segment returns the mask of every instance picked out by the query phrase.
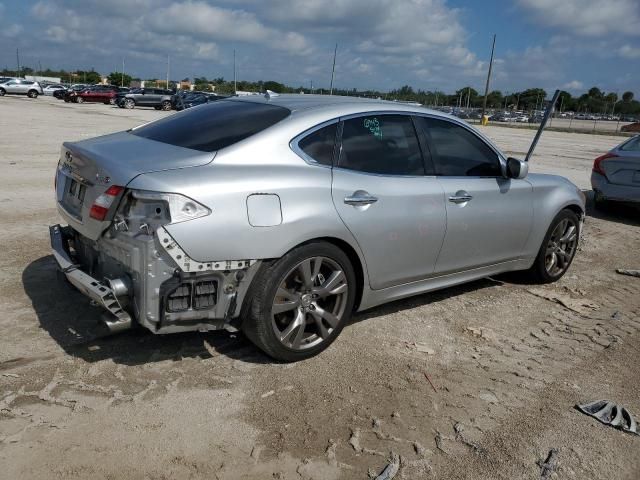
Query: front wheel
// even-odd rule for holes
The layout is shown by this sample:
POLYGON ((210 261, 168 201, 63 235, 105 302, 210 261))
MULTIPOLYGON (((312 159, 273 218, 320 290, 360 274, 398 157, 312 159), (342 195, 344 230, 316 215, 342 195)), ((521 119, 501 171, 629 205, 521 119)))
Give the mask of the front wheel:
POLYGON ((549 283, 557 281, 565 274, 572 262, 576 253, 580 234, 580 222, 578 217, 572 210, 564 209, 553 220, 546 234, 535 261, 528 273, 533 280, 539 283, 549 283))
POLYGON ((124 103, 124 107, 127 109, 133 109, 135 105, 135 103, 133 99, 125 99, 124 103))
POLYGON ((0 96, 4 96, 6 93, 6 91, 2 88, 0 88, 0 96))
POLYGON ((82 104, 84 101, 83 97, 79 97, 79 96, 75 98, 75 102, 79 104, 82 104))
POLYGON ((313 242, 294 249, 279 260, 263 264, 254 280, 243 309, 243 331, 252 342, 267 354, 278 360, 291 362, 310 358, 327 348, 339 334, 352 313, 356 294, 356 279, 352 265, 343 251, 334 245, 326 242, 313 242))
POLYGON ((108 104, 111 105, 115 105, 116 101, 116 99, 115 98, 111 98, 108 100, 108 104))
POLYGON ((171 110, 171 102, 169 101, 163 101, 161 105, 161 109, 164 111, 168 111, 171 110))

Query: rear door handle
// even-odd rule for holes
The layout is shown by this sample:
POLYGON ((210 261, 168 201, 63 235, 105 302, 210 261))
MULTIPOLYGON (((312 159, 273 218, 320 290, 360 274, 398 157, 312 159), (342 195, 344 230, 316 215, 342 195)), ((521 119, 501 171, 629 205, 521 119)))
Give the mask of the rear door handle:
POLYGON ((454 194, 448 198, 449 202, 455 203, 458 204, 465 203, 473 199, 473 196, 469 194, 465 191, 459 191, 454 194))
POLYGON ((349 205, 356 206, 363 206, 372 204, 377 202, 379 198, 366 194, 358 194, 360 195, 353 194, 352 196, 348 196, 344 198, 344 203, 349 205))

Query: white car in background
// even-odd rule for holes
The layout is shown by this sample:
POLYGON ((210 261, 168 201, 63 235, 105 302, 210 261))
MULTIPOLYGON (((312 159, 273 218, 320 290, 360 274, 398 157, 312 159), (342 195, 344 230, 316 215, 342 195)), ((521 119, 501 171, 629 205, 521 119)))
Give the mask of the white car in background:
POLYGON ((58 84, 55 84, 51 85, 47 85, 43 90, 43 94, 48 96, 52 96, 55 91, 60 90, 66 90, 66 88, 62 85, 58 84))
POLYGON ((43 94, 43 90, 39 83, 23 79, 13 79, 0 84, 0 96, 4 96, 6 94, 26 95, 31 98, 37 98, 38 95, 43 94))

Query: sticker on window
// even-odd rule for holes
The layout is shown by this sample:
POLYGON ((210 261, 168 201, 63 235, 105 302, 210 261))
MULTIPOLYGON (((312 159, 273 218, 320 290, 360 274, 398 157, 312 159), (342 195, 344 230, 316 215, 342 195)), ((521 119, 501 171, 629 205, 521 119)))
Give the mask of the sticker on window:
POLYGON ((365 118, 364 123, 364 127, 368 129, 377 139, 382 139, 382 133, 380 123, 377 118, 365 118))

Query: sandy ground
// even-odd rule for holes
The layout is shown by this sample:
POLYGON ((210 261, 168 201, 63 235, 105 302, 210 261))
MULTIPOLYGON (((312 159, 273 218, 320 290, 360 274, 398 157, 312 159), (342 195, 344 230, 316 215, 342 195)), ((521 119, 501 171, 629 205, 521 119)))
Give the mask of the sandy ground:
MULTIPOLYGON (((124 129, 166 114, 152 110, 123 110, 102 105, 68 105, 52 99, 0 98, 0 296, 3 314, 0 320, 0 477, 10 479, 364 479, 380 473, 394 455, 400 456, 400 479, 543 479, 540 465, 552 448, 558 449, 556 470, 549 478, 578 479, 636 479, 640 477, 640 438, 603 425, 573 409, 576 403, 603 398, 615 400, 640 416, 640 317, 640 279, 616 275, 615 267, 640 268, 640 221, 638 211, 621 207, 603 213, 589 209, 582 244, 570 272, 558 283, 542 287, 522 284, 508 277, 486 280, 398 302, 357 315, 330 349, 309 361, 291 365, 274 364, 240 335, 223 332, 155 336, 140 329, 109 337, 97 323, 99 311, 57 279, 49 249, 47 225, 58 221, 53 198, 53 174, 61 142, 124 129)), ((564 174, 586 189, 592 158, 620 142, 618 137, 546 132, 531 169, 564 174)), ((523 155, 534 132, 490 126, 485 131, 507 153, 523 155)))

